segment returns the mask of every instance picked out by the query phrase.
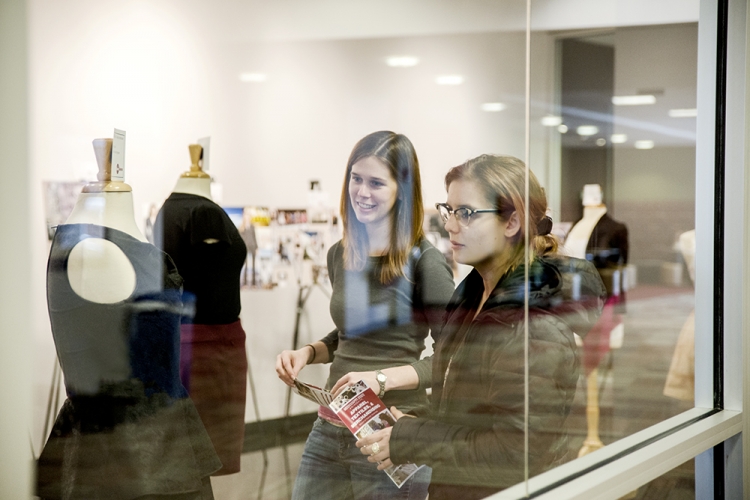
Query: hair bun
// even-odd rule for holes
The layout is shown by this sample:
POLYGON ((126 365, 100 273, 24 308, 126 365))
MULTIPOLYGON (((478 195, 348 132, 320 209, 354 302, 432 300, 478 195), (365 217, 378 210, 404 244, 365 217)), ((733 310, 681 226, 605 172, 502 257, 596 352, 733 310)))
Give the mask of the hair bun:
POLYGON ((545 215, 537 224, 537 235, 542 236, 549 235, 551 232, 553 224, 551 217, 545 215))

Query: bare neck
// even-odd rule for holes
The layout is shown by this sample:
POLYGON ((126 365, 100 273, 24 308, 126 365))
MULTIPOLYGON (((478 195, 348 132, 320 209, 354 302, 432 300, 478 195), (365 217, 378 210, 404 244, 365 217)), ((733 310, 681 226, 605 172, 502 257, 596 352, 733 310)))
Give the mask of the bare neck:
POLYGON ((147 241, 136 224, 134 216, 132 192, 104 192, 100 193, 81 193, 78 198, 71 214, 65 224, 94 224, 119 230, 143 242, 147 241))
POLYGON ((177 182, 172 192, 175 193, 179 193, 195 195, 204 197, 212 201, 210 186, 211 180, 207 178, 188 178, 180 177, 177 182))
POLYGON ((480 312, 483 306, 490 296, 502 277, 506 274, 510 267, 507 255, 501 255, 486 263, 480 265, 476 265, 475 268, 482 278, 484 287, 481 301, 476 311, 475 316, 480 312))
POLYGON ((599 205, 589 206, 583 206, 583 218, 585 219, 592 218, 596 217, 597 219, 607 212, 607 207, 603 203, 599 205))
POLYGON ((387 253, 387 252, 390 247, 391 230, 390 229, 390 218, 384 218, 383 220, 365 225, 365 229, 368 237, 369 249, 370 256, 381 256, 387 253))

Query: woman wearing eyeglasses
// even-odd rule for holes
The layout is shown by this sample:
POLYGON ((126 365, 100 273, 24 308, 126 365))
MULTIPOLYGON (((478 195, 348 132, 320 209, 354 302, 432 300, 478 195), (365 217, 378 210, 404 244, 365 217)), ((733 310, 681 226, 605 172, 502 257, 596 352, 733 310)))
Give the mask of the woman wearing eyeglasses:
MULTIPOLYGON (((312 363, 332 363, 326 387, 336 394, 362 379, 388 404, 410 409, 426 403, 426 390, 431 380, 431 359, 420 359, 428 332, 436 336, 448 301, 454 290, 452 274, 442 254, 425 240, 422 228, 423 211, 418 160, 411 142, 403 135, 385 131, 370 134, 356 144, 348 161, 341 198, 343 237, 328 253, 328 271, 332 286, 330 310, 336 329, 321 340, 294 351, 284 351, 277 357, 276 372, 290 386, 303 367, 312 363)), ((321 405, 319 416, 306 443, 294 487, 293 499, 386 499, 397 498, 424 500, 431 471, 427 468, 421 469, 399 489, 387 475, 366 459, 355 446, 356 439, 331 410, 321 405)))
POLYGON ((397 423, 356 443, 362 453, 381 468, 407 462, 429 465, 433 470, 429 500, 482 498, 524 480, 527 465, 529 478, 566 460, 569 452, 565 429, 579 374, 579 362, 573 332, 584 336, 600 313, 606 291, 595 269, 586 261, 556 256, 557 240, 549 234, 552 222, 546 215, 546 195, 532 172, 518 159, 506 156, 483 155, 449 171, 446 177, 447 203, 437 205, 449 234, 455 261, 475 267, 452 296, 433 359, 432 397, 430 407, 412 411, 418 418, 405 418, 396 410, 397 423), (525 176, 529 184, 528 206, 524 201, 525 176), (523 305, 528 299, 528 317, 523 305))

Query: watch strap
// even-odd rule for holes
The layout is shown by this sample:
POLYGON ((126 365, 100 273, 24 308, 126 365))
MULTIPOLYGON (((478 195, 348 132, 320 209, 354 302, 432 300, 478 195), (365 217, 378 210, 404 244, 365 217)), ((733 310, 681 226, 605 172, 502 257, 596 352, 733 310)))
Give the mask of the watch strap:
POLYGON ((381 398, 385 395, 385 381, 388 377, 380 370, 376 370, 376 381, 378 382, 380 389, 379 394, 378 392, 378 397, 381 398))

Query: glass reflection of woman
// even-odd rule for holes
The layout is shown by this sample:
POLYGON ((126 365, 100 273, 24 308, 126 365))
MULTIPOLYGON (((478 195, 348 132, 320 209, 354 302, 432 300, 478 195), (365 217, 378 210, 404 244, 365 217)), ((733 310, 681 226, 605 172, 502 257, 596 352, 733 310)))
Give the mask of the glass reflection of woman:
MULTIPOLYGON (((419 360, 429 331, 435 336, 454 286, 452 275, 441 253, 424 239, 421 185, 417 156, 411 143, 404 135, 383 131, 367 135, 355 145, 347 165, 341 199, 343 238, 329 250, 327 262, 332 288, 330 310, 336 329, 321 340, 294 351, 284 351, 277 358, 276 370, 282 380, 289 385, 306 364, 332 362, 326 387, 336 394, 361 378, 388 404, 410 409, 426 403, 426 390, 431 380, 431 358, 419 360)), ((335 414, 321 406, 319 416, 307 441, 294 487, 293 498, 374 499, 396 498, 425 499, 431 470, 424 467, 400 489, 361 454, 354 444, 356 440, 335 414)))
POLYGON ((413 411, 417 418, 404 418, 400 411, 392 409, 398 420, 394 427, 382 430, 356 443, 371 462, 381 461, 379 468, 407 462, 425 463, 433 468, 429 500, 482 498, 524 480, 526 450, 530 477, 566 460, 568 449, 565 425, 573 400, 579 373, 579 362, 573 332, 585 335, 600 313, 605 290, 596 270, 586 261, 556 256, 557 240, 549 234, 552 222, 546 215, 546 195, 533 174, 529 171, 529 205, 524 204, 525 164, 514 157, 483 155, 449 171, 446 177, 447 203, 437 205, 449 235, 455 260, 475 267, 453 294, 433 357, 432 401, 430 407, 413 411), (525 328, 528 324, 528 420, 525 414, 525 328), (528 322, 524 312, 526 271, 528 271, 528 322), (524 225, 528 216, 528 253, 525 251, 524 225), (526 421, 528 426, 528 447, 524 441, 526 421))

